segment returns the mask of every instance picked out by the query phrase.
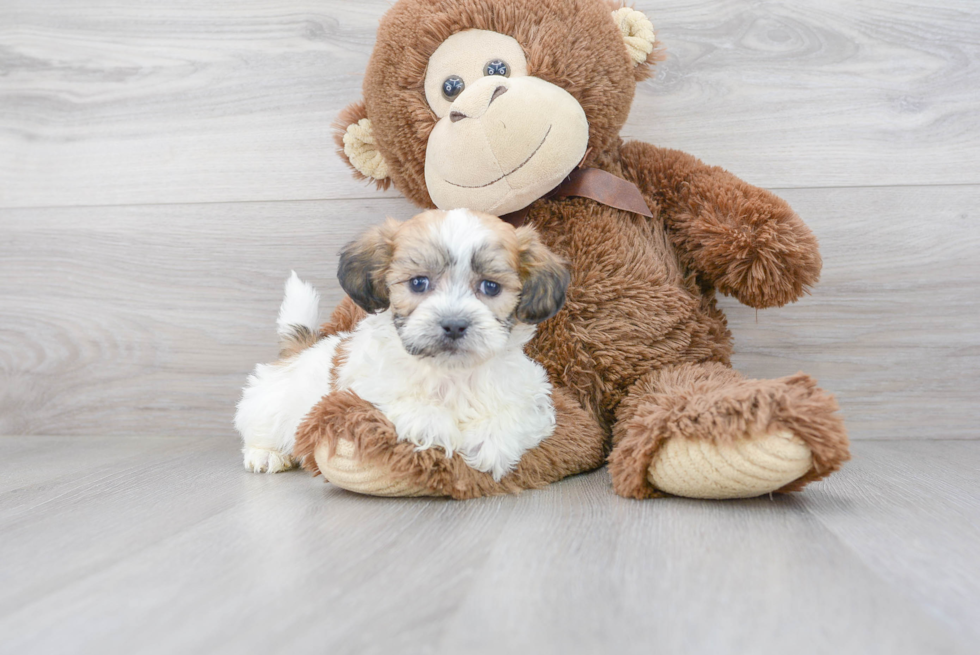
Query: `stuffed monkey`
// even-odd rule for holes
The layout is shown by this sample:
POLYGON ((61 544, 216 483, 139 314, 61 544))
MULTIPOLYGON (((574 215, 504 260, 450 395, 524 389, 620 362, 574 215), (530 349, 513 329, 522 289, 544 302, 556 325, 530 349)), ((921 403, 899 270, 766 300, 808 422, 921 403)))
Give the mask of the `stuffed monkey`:
MULTIPOLYGON (((549 371, 558 421, 554 435, 526 454, 515 472, 498 482, 436 449, 421 451, 398 440, 390 423, 375 408, 348 392, 327 395, 299 427, 296 454, 305 466, 343 488, 380 495, 440 495, 465 498, 536 487, 608 463, 615 493, 636 499, 668 494, 699 498, 735 498, 796 490, 835 471, 848 457, 848 441, 836 402, 803 373, 772 380, 749 380, 730 367, 731 336, 715 298, 716 290, 754 308, 778 307, 797 299, 817 281, 821 266, 816 238, 783 200, 682 152, 620 139, 637 83, 648 76, 659 55, 652 24, 641 12, 598 0, 398 0, 382 19, 363 85, 363 99, 341 113, 337 141, 356 176, 394 187, 421 208, 470 208, 495 214, 514 224, 533 224, 545 244, 568 260, 572 276, 563 310, 540 326, 527 351, 549 371)), ((346 297, 322 332, 350 330, 365 312, 346 297)))

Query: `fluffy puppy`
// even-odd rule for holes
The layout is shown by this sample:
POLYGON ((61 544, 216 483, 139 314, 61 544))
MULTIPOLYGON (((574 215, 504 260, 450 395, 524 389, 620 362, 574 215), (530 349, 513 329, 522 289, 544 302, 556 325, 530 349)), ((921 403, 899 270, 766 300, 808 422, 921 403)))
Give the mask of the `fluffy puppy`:
POLYGON ((338 279, 351 299, 370 314, 350 332, 320 337, 317 330, 318 294, 294 274, 288 279, 278 321, 282 350, 280 362, 258 366, 246 385, 234 422, 244 440, 244 465, 251 471, 277 472, 291 467, 295 430, 308 411, 327 393, 349 389, 377 407, 393 422, 399 438, 422 449, 439 446, 449 454, 458 453, 468 465, 499 480, 514 468, 524 453, 552 433, 556 422, 545 370, 522 352, 537 324, 560 311, 570 277, 564 264, 541 244, 531 227, 515 228, 495 217, 470 210, 428 211, 402 223, 390 219, 347 246, 341 253, 338 279))

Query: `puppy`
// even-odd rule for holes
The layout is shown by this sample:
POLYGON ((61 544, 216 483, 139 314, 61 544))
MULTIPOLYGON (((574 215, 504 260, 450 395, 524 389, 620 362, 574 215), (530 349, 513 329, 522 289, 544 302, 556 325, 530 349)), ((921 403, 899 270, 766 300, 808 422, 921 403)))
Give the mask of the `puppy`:
POLYGON ((278 363, 258 366, 246 385, 234 422, 242 436, 245 467, 252 471, 278 472, 294 465, 291 455, 297 426, 319 399, 332 391, 350 390, 377 407, 394 424, 399 440, 411 442, 421 449, 438 446, 498 480, 514 469, 524 452, 552 434, 556 420, 545 370, 522 352, 537 324, 560 311, 570 277, 564 263, 542 245, 531 227, 515 228, 495 217, 470 210, 429 211, 402 223, 390 219, 342 250, 337 278, 352 300, 370 314, 349 333, 318 337, 318 295, 314 289, 291 274, 277 321, 283 356, 278 363))

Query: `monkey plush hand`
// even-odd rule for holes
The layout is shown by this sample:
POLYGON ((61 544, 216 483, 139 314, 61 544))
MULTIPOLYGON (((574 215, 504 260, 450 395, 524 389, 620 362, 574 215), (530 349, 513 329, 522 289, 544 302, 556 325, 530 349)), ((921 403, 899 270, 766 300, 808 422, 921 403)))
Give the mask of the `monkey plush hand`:
MULTIPOLYGON (((619 139, 638 83, 658 59, 653 27, 643 13, 599 0, 398 0, 382 20, 363 86, 363 102, 349 106, 340 117, 339 146, 357 176, 374 180, 381 189, 393 185, 419 207, 472 208, 533 225, 546 245, 570 261, 572 275, 564 310, 542 324, 527 350, 550 375, 558 423, 554 435, 526 454, 515 472, 498 482, 437 450, 419 451, 397 439, 390 424, 373 407, 351 394, 326 396, 299 429, 297 451, 305 465, 339 486, 364 493, 469 497, 536 487, 600 465, 606 457, 616 493, 640 499, 666 493, 699 498, 732 498, 795 490, 834 471, 848 458, 848 441, 834 400, 803 373, 772 380, 748 380, 730 367, 731 341, 725 318, 714 302, 717 290, 755 308, 780 306, 798 299, 818 278, 821 262, 814 236, 784 201, 688 154, 619 139)), ((365 313, 346 298, 324 331, 349 330, 365 313)))

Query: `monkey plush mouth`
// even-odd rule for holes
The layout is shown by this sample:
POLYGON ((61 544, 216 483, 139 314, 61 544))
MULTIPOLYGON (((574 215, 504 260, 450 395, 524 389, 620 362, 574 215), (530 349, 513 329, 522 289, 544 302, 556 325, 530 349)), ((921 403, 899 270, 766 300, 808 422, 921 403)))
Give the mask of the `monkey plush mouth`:
POLYGON ((475 185, 471 186, 458 184, 452 182, 447 179, 445 183, 461 188, 474 189, 488 187, 500 181, 524 167, 534 157, 544 144, 550 133, 552 125, 549 125, 542 140, 530 155, 520 164, 512 170, 489 182, 479 185, 475 185))

